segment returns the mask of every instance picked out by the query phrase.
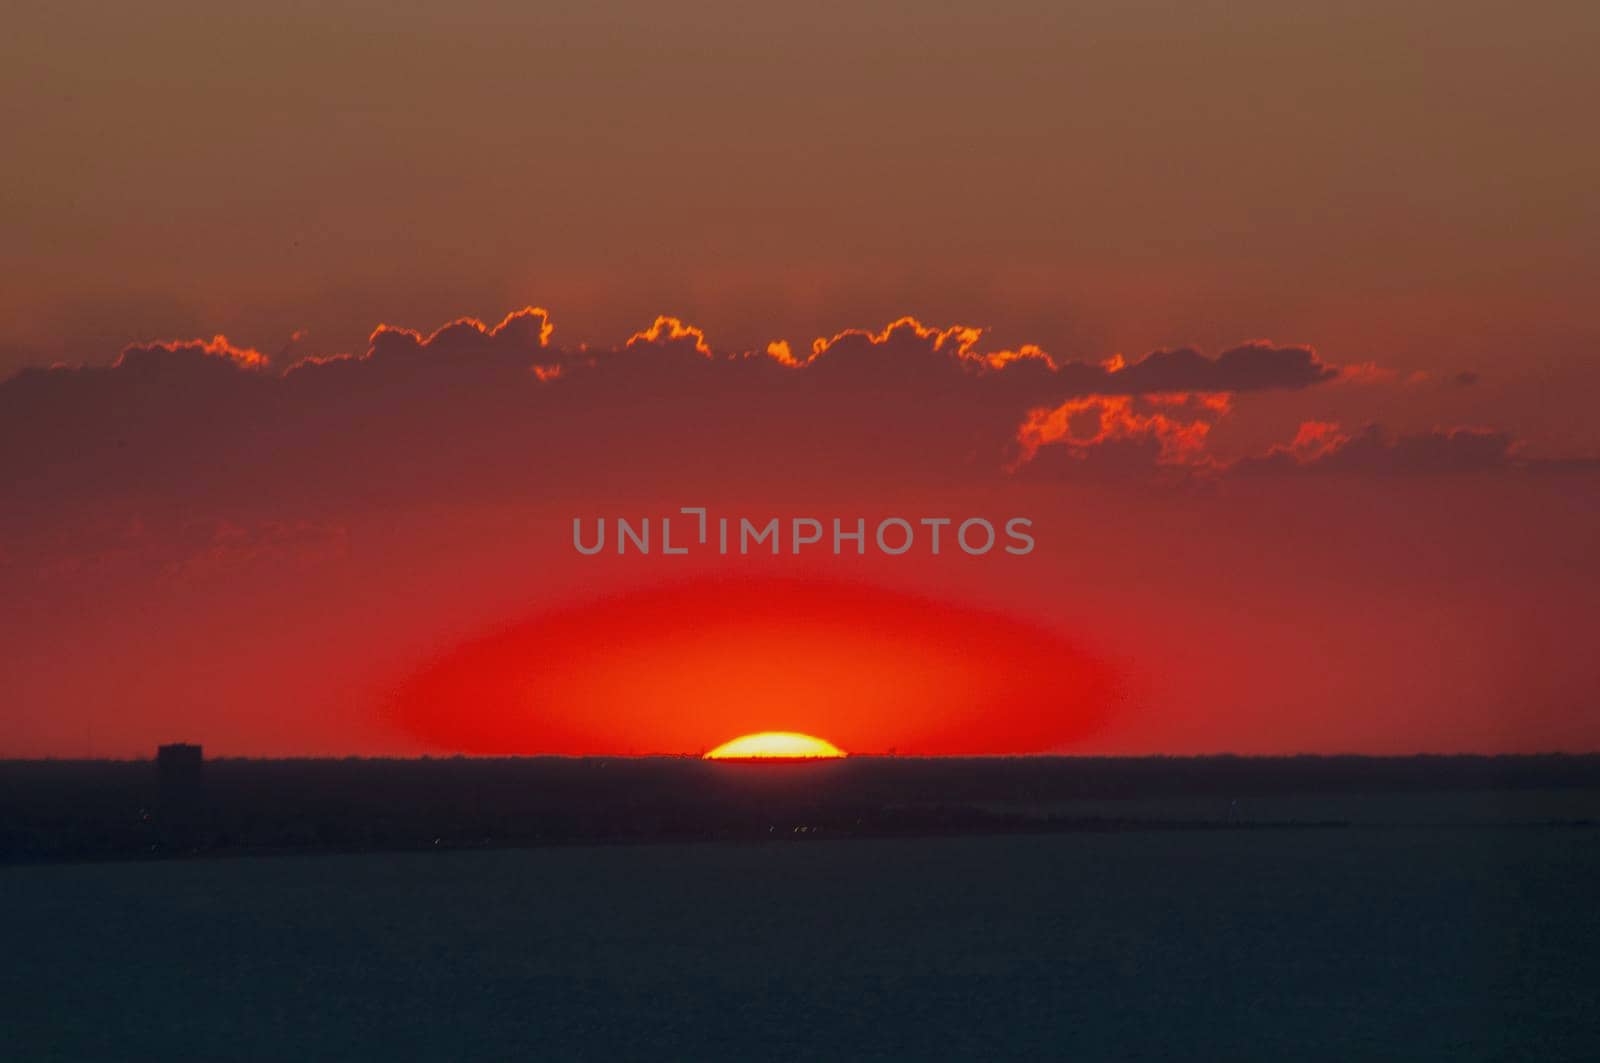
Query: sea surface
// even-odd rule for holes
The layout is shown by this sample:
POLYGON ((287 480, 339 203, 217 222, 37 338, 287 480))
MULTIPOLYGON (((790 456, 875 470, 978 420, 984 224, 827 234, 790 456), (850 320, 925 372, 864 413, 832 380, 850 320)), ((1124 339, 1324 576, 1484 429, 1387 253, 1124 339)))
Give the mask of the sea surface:
POLYGON ((1159 830, 1000 837, 592 847, 119 862, 0 868, 0 1055, 5 1060, 498 1060, 502 1059, 977 1060, 1600 1060, 1600 831, 1589 825, 1355 825, 1338 829, 1159 830))

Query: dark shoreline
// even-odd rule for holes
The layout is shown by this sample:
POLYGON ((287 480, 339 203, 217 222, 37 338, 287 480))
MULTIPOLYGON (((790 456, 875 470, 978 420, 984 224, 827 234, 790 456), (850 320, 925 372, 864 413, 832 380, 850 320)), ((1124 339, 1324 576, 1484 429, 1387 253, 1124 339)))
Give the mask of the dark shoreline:
POLYGON ((1532 756, 1017 758, 862 757, 801 763, 708 762, 688 757, 599 758, 215 759, 179 779, 163 778, 154 761, 0 761, 0 865, 227 856, 502 849, 551 846, 1049 834, 1243 830, 1322 830, 1380 826, 1592 828, 1600 821, 1600 754, 1532 756))

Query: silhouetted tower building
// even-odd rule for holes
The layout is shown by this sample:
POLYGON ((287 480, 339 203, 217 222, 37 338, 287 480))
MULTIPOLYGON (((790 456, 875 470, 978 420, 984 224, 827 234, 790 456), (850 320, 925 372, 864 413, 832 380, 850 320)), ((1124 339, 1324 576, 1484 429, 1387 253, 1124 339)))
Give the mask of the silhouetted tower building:
POLYGON ((173 743, 158 747, 157 763, 161 801, 166 806, 192 805, 199 797, 203 775, 203 750, 199 744, 173 743))

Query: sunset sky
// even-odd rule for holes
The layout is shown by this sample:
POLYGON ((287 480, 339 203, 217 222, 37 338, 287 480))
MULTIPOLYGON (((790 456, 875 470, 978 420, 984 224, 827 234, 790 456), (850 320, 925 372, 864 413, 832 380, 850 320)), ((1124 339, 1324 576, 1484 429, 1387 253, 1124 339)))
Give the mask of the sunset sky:
POLYGON ((0 77, 0 756, 146 756, 158 741, 197 740, 219 755, 701 752, 752 730, 814 732, 853 753, 1514 752, 1600 749, 1600 418, 1600 143, 1592 133, 1600 11, 1592 2, 1045 2, 852 4, 385 2, 98 5, 26 1, 7 13, 0 77), (1031 519, 1036 546, 1028 555, 907 552, 581 556, 571 522, 675 516, 682 505, 760 520, 1031 519))

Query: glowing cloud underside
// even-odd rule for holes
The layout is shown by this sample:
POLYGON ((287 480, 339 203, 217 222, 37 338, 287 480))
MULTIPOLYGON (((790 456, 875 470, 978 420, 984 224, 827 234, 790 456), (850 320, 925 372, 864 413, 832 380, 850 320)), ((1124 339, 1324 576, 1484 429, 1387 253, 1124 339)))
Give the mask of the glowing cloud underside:
POLYGON ((705 759, 749 759, 760 758, 805 759, 839 758, 846 756, 845 752, 826 740, 796 732, 762 732, 742 736, 725 743, 705 754, 705 759))

